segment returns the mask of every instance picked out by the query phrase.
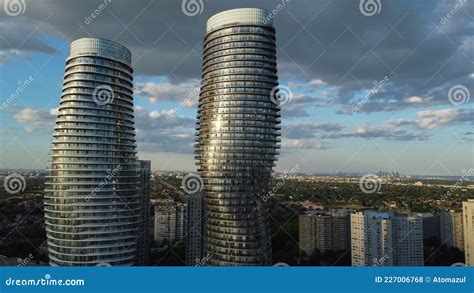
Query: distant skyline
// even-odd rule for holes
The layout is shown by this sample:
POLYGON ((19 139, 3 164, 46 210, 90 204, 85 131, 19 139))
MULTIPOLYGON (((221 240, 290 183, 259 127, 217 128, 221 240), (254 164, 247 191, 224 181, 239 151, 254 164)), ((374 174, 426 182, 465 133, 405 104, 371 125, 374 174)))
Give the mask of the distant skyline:
POLYGON ((458 176, 474 166, 473 96, 474 90, 473 53, 474 3, 467 1, 437 1, 429 4, 413 1, 381 1, 380 11, 372 15, 360 9, 359 1, 232 1, 203 1, 199 11, 191 13, 181 6, 182 1, 125 1, 121 0, 91 1, 26 1, 23 14, 13 16, 0 4, 0 168, 46 169, 52 133, 61 94, 65 60, 69 52, 69 43, 78 38, 91 36, 115 40, 131 49, 135 80, 135 110, 139 158, 152 161, 152 170, 171 170, 196 171, 192 144, 195 132, 197 96, 199 89, 203 39, 207 19, 216 12, 239 7, 257 7, 269 10, 277 31, 277 52, 279 81, 290 93, 282 108, 282 146, 276 170, 282 172, 298 164, 300 173, 375 172, 395 170, 410 175, 441 175, 458 176))

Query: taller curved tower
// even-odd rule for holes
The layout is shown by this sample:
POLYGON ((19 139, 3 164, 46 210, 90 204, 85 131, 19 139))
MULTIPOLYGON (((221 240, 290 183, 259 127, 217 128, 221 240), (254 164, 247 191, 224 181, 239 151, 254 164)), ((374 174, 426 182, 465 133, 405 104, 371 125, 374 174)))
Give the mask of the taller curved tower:
POLYGON ((280 110, 277 100, 271 97, 272 90, 278 85, 276 58, 275 32, 268 11, 254 8, 232 9, 216 14, 208 20, 204 42, 204 56, 198 113, 196 151, 198 170, 204 182, 203 190, 205 197, 205 244, 209 265, 268 265, 271 261, 271 238, 266 208, 261 197, 266 193, 279 146, 280 110))
POLYGON ((52 154, 50 174, 45 191, 45 218, 50 264, 62 266, 117 265, 131 265, 136 263, 140 229, 139 225, 141 209, 140 200, 139 171, 137 163, 132 90, 133 82, 130 51, 124 46, 108 40, 92 38, 84 38, 72 42, 66 64, 62 94, 52 144, 52 154))

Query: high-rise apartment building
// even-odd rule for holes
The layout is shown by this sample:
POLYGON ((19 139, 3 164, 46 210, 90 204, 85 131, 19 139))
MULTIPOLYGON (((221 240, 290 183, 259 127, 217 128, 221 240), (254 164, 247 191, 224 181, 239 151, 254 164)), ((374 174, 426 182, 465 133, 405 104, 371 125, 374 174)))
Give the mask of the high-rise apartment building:
POLYGON ((225 11, 212 16, 208 21, 204 41, 204 56, 202 74, 202 82, 198 110, 196 153, 198 169, 204 183, 203 191, 205 199, 205 243, 210 265, 269 265, 271 261, 271 238, 266 208, 259 199, 266 193, 279 146, 280 113, 279 100, 272 96, 278 84, 277 72, 275 32, 269 12, 255 8, 245 8, 225 11))
POLYGON ((320 252, 343 250, 350 248, 350 215, 349 211, 328 212, 318 211, 310 211, 302 215, 299 215, 299 242, 300 250, 305 252, 309 256, 315 253, 316 249, 320 252))
POLYGON ((464 202, 462 207, 463 209, 463 220, 464 238, 465 264, 468 266, 474 266, 474 199, 469 199, 468 201, 464 202))
POLYGON ((392 215, 389 213, 370 211, 364 211, 351 214, 351 243, 352 265, 355 266, 361 266, 382 265, 389 266, 393 265, 392 230, 392 215))
POLYGON ((186 234, 186 265, 191 266, 196 265, 200 263, 203 256, 203 198, 202 193, 196 193, 188 196, 187 201, 187 218, 186 225, 187 223, 186 234))
POLYGON ((395 215, 392 220, 393 244, 393 266, 424 266, 423 238, 423 223, 422 218, 417 215, 395 215))
POLYGON ((455 247, 464 252, 464 241, 463 218, 463 211, 457 211, 451 210, 449 211, 444 211, 440 213, 440 227, 441 243, 451 247, 455 247))
POLYGON ((140 229, 141 197, 139 182, 139 173, 136 156, 136 142, 134 130, 133 87, 133 71, 131 67, 131 53, 126 47, 108 40, 92 38, 83 38, 72 42, 66 64, 62 94, 52 142, 52 155, 50 171, 45 190, 44 208, 50 265, 69 266, 91 266, 103 263, 114 265, 132 265, 136 263, 138 238, 140 229))
POLYGON ((180 241, 184 239, 186 235, 186 230, 187 224, 186 226, 187 219, 186 215, 187 211, 187 203, 177 203, 176 206, 176 241, 180 241))
POLYGON ((164 200, 157 204, 154 208, 154 240, 158 246, 163 248, 171 245, 175 242, 176 238, 176 203, 172 200, 164 200))
POLYGON ((413 215, 394 215, 388 212, 365 211, 355 213, 351 215, 351 238, 352 266, 390 266, 394 265, 399 266, 422 266, 424 262, 423 255, 423 231, 422 220, 419 216, 413 215))
POLYGON ((139 236, 137 264, 142 265, 148 264, 149 257, 150 217, 150 212, 151 206, 150 199, 151 185, 150 187, 151 167, 151 161, 143 160, 139 160, 140 170, 140 187, 142 196, 141 198, 142 202, 141 206, 142 208, 141 218, 140 216, 141 224, 141 228, 139 236))
POLYGON ((439 240, 441 239, 440 232, 440 216, 439 214, 429 213, 417 213, 418 216, 422 218, 423 232, 423 239, 435 239, 439 240))

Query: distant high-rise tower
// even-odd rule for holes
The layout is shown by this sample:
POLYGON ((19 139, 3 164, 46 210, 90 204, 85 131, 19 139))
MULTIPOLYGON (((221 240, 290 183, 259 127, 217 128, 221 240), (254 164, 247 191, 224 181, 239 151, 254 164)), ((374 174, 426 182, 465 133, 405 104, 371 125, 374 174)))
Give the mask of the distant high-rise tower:
POLYGON ((346 250, 350 248, 350 211, 332 211, 328 212, 318 211, 309 211, 304 214, 299 216, 299 244, 300 250, 305 252, 309 256, 315 253, 316 249, 320 252, 334 251, 341 250, 346 250))
POLYGON ((202 264, 203 253, 202 248, 203 250, 203 197, 201 193, 196 193, 188 196, 187 201, 187 218, 186 225, 187 223, 186 234, 186 264, 189 266, 199 265, 202 264))
POLYGON ((184 239, 186 235, 186 231, 187 223, 186 225, 187 219, 187 203, 177 203, 176 206, 176 241, 180 241, 184 239))
POLYGON ((439 241, 441 239, 440 234, 440 216, 439 214, 429 213, 417 213, 418 216, 422 218, 423 234, 424 241, 425 240, 430 239, 434 240, 435 239, 439 241))
POLYGON ((149 252, 150 218, 150 210, 151 206, 150 199, 151 185, 150 187, 151 165, 151 161, 145 160, 139 160, 140 168, 140 183, 141 189, 142 211, 140 219, 141 221, 141 228, 140 232, 138 245, 137 264, 142 265, 147 265, 149 260, 149 252))
POLYGON ((398 215, 394 216, 392 225, 393 231, 393 255, 394 259, 393 264, 395 266, 424 266, 423 236, 423 219, 419 216, 414 214, 412 215, 398 215))
POLYGON ((202 73, 202 83, 198 111, 196 154, 198 170, 204 182, 203 191, 205 199, 205 233, 206 253, 209 257, 209 265, 269 265, 271 261, 271 240, 266 207, 261 204, 260 197, 266 193, 279 146, 280 113, 279 101, 271 96, 278 86, 276 56, 275 30, 268 12, 261 9, 249 8, 224 11, 213 16, 208 20, 204 42, 204 57, 202 73))
POLYGON ((463 223, 465 255, 465 262, 467 266, 474 266, 474 199, 468 199, 468 201, 463 202, 462 206, 463 210, 463 223))
POLYGON ((441 243, 448 246, 457 248, 462 251, 464 251, 464 241, 463 218, 463 212, 461 211, 449 210, 451 211, 443 211, 439 214, 440 216, 440 227, 441 243))
POLYGON ((50 264, 62 266, 91 266, 106 263, 112 265, 132 265, 136 263, 141 207, 139 173, 136 156, 136 146, 132 89, 133 85, 133 71, 131 67, 131 53, 126 47, 108 40, 93 38, 83 38, 72 42, 66 64, 62 94, 52 144, 52 156, 50 174, 45 190, 45 218, 50 264))
POLYGON ((163 200, 155 206, 154 211, 154 240, 160 248, 164 248, 168 247, 174 243, 176 239, 176 220, 177 210, 176 203, 172 200, 163 200))
POLYGON ((421 266, 424 264, 423 253, 423 231, 422 218, 417 215, 394 215, 390 212, 363 211, 355 213, 351 215, 351 242, 352 266, 421 266))
POLYGON ((380 212, 364 211, 366 212, 358 212, 351 215, 351 242, 352 266, 369 266, 374 265, 385 266, 389 266, 393 265, 392 228, 392 214, 388 213, 380 212))

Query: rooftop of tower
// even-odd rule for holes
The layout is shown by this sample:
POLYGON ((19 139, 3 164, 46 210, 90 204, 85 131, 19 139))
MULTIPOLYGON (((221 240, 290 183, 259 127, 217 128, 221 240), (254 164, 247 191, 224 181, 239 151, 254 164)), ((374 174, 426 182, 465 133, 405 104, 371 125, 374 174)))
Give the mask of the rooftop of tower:
POLYGON ((237 8, 239 9, 234 9, 223 11, 214 15, 208 19, 206 27, 206 31, 207 33, 214 30, 224 26, 232 24, 245 25, 252 25, 273 26, 273 17, 272 13, 266 10, 259 8, 237 8))
POLYGON ((123 45, 113 41, 107 39, 99 38, 81 38, 72 42, 70 46, 70 57, 76 57, 80 55, 94 55, 107 57, 116 59, 125 63, 129 65, 131 64, 131 53, 129 49, 123 45))

